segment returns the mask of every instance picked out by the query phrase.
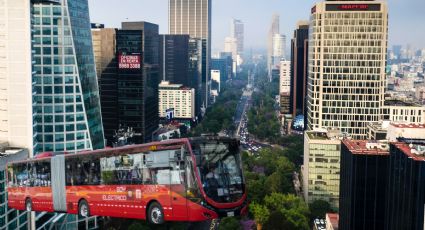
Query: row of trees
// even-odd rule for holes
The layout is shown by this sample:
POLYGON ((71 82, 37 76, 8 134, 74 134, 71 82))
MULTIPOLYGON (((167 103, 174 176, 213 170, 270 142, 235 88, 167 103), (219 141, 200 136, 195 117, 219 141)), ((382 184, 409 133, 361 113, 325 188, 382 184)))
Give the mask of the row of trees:
POLYGON ((257 138, 261 140, 268 141, 273 143, 280 135, 280 124, 277 118, 276 113, 276 106, 275 97, 279 92, 279 83, 275 81, 270 82, 265 78, 260 78, 255 82, 256 87, 256 91, 252 94, 252 106, 248 113, 248 129, 249 133, 253 135, 257 138))
POLYGON ((255 221, 257 225, 257 229, 308 229, 309 225, 309 209, 302 199, 294 195, 293 181, 293 173, 296 169, 295 164, 288 159, 287 151, 275 148, 273 149, 265 149, 260 152, 259 156, 252 156, 246 153, 243 154, 244 167, 248 191, 248 197, 251 202, 249 210, 251 216, 255 221))
POLYGON ((206 113, 201 123, 197 127, 192 130, 192 135, 197 136, 203 133, 212 133, 216 134, 223 130, 234 131, 235 127, 233 121, 233 117, 235 113, 238 102, 242 95, 242 89, 246 83, 241 80, 233 80, 226 84, 217 98, 215 103, 211 107, 207 109, 206 113))

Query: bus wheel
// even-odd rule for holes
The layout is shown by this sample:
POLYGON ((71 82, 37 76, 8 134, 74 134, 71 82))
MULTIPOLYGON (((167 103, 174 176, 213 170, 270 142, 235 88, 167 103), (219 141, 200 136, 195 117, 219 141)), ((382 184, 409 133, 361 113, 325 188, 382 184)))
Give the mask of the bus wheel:
POLYGON ((27 198, 25 202, 25 207, 26 211, 30 212, 31 210, 32 212, 32 203, 30 198, 27 198))
POLYGON ((149 207, 148 212, 148 218, 147 218, 150 223, 157 224, 163 224, 164 222, 164 214, 162 206, 158 203, 157 202, 153 202, 149 207))
POLYGON ((79 215, 83 217, 89 217, 90 215, 89 206, 86 200, 85 201, 84 199, 79 202, 78 211, 79 209, 79 215))

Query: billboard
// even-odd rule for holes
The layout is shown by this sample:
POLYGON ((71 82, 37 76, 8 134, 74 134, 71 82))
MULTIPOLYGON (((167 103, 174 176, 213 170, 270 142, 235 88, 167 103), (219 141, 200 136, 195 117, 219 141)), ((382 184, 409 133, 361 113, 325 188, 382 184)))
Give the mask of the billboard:
POLYGON ((122 53, 118 55, 118 63, 119 69, 140 69, 141 67, 141 55, 139 54, 134 53, 132 54, 124 54, 122 53))

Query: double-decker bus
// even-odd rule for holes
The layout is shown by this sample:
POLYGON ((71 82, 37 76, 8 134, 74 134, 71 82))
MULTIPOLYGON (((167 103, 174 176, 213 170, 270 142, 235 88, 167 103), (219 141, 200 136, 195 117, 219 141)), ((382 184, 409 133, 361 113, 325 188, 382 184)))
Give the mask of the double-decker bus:
POLYGON ((42 157, 9 164, 7 169, 8 185, 8 201, 9 207, 21 210, 33 211, 64 212, 72 214, 78 214, 84 217, 92 215, 144 219, 154 224, 161 224, 167 221, 202 221, 227 216, 236 216, 246 214, 247 208, 245 182, 243 177, 239 143, 236 139, 221 137, 197 137, 199 138, 180 139, 109 149, 105 149, 73 154, 46 154, 42 157))

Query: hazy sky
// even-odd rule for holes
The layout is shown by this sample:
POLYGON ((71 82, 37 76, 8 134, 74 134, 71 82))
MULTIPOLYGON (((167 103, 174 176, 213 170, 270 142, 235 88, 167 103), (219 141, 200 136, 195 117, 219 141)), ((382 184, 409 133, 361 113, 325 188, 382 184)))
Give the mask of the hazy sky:
MULTIPOLYGON (((245 24, 245 48, 266 48, 267 35, 271 22, 272 14, 276 13, 280 14, 280 27, 281 33, 285 34, 288 38, 292 37, 292 32, 298 20, 306 20, 309 18, 310 8, 319 0, 212 0, 212 48, 216 51, 224 48, 224 38, 230 34, 230 23, 232 18, 241 19, 245 24)), ((103 23, 107 27, 114 27, 119 28, 122 21, 146 21, 159 24, 160 29, 160 33, 164 34, 168 32, 168 0, 89 0, 90 10, 90 14, 92 22, 103 23)), ((425 0, 388 0, 389 9, 390 13, 389 18, 389 45, 400 44, 404 45, 409 44, 417 48, 425 48, 425 0)), ((287 39, 287 46, 289 46, 289 39, 287 39)))

